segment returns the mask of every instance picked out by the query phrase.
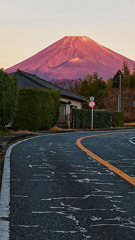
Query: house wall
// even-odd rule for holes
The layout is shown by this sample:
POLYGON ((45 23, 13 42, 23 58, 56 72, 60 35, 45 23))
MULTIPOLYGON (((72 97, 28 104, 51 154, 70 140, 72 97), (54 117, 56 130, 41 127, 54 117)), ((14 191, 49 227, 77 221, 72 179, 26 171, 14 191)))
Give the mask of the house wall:
POLYGON ((73 108, 82 109, 82 103, 78 101, 74 100, 71 100, 67 98, 62 98, 61 96, 60 101, 61 101, 60 112, 60 116, 59 123, 61 127, 63 123, 63 126, 68 126, 69 128, 69 124, 72 124, 72 110, 73 108))
POLYGON ((67 103, 70 101, 72 103, 66 105, 72 105, 77 107, 77 109, 82 109, 82 103, 78 100, 79 101, 74 100, 70 100, 67 98, 60 98, 60 101, 67 103))

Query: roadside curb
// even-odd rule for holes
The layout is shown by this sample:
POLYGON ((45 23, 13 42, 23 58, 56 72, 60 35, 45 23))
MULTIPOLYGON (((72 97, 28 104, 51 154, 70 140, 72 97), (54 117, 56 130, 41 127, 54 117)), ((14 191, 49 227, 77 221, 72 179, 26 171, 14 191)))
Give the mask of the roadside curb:
POLYGON ((9 216, 10 210, 9 206, 10 196, 10 155, 12 147, 11 148, 12 144, 8 149, 5 155, 4 162, 3 174, 2 179, 2 184, 0 196, 0 239, 3 240, 8 240, 9 238, 9 216))

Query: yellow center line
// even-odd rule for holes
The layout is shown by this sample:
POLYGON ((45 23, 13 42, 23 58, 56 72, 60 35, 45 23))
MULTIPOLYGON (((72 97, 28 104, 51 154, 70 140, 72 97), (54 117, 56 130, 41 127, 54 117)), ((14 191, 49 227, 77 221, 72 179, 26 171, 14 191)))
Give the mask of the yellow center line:
POLYGON ((110 164, 92 152, 90 151, 81 144, 81 141, 86 138, 101 136, 106 135, 115 134, 128 133, 130 132, 122 132, 120 133, 113 133, 99 134, 88 136, 83 137, 78 139, 76 142, 77 146, 93 158, 111 170, 121 177, 127 181, 131 184, 135 186, 135 179, 131 177, 125 173, 114 166, 110 164))

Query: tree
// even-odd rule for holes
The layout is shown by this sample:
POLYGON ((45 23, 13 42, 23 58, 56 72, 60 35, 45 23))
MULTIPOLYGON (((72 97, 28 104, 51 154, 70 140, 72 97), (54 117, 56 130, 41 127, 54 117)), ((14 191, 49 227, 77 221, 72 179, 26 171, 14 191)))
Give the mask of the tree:
POLYGON ((103 96, 104 94, 103 92, 106 87, 106 83, 97 75, 99 74, 95 72, 93 75, 89 75, 89 74, 85 77, 84 81, 80 84, 80 87, 78 87, 78 93, 83 95, 89 98, 91 96, 96 96, 98 95, 103 96))
POLYGON ((119 69, 115 75, 114 75, 112 83, 112 87, 115 88, 119 88, 120 75, 121 77, 122 75, 121 69, 120 71, 119 69))
POLYGON ((128 77, 130 77, 130 70, 128 65, 126 61, 123 62, 122 71, 125 78, 128 77))
POLYGON ((135 89, 135 63, 134 65, 132 74, 130 78, 130 87, 131 89, 135 89))
POLYGON ((102 80, 102 78, 98 76, 98 73, 94 72, 93 75, 87 74, 83 81, 81 80, 78 85, 73 88, 72 87, 72 91, 76 92, 77 93, 87 97, 87 98, 91 98, 89 97, 93 96, 95 97, 96 104, 96 107, 102 108, 102 100, 106 95, 106 82, 102 80))
POLYGON ((13 119, 15 115, 16 106, 17 98, 17 81, 15 77, 4 72, 3 69, 0 69, 0 125, 3 125, 7 123, 13 122, 13 119))
POLYGON ((123 75, 122 86, 126 88, 129 87, 130 87, 130 78, 131 76, 129 67, 127 63, 127 62, 124 61, 123 63, 122 72, 123 75))

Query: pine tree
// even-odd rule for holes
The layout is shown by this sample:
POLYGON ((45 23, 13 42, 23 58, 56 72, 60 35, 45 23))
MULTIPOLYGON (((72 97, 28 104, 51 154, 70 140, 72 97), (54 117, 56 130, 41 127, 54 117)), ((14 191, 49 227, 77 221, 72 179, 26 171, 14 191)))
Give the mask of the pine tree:
POLYGON ((129 66, 128 66, 127 62, 124 61, 123 64, 122 71, 123 77, 122 86, 126 88, 129 87, 130 87, 130 79, 131 75, 129 66))
POLYGON ((123 76, 121 70, 118 70, 116 74, 115 74, 113 78, 113 82, 112 87, 115 88, 119 88, 119 84, 120 78, 121 75, 123 79, 123 76))
POLYGON ((131 89, 135 89, 135 63, 134 65, 132 74, 130 78, 130 87, 131 89))

